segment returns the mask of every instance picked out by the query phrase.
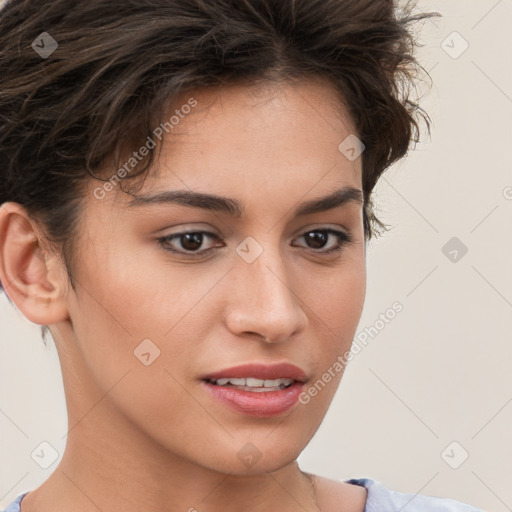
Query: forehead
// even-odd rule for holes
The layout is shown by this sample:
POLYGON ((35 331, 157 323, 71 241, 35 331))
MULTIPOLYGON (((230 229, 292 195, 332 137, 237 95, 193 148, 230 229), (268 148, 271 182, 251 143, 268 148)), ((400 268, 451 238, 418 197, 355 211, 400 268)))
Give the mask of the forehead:
MULTIPOLYGON (((136 187, 137 193, 181 189, 205 191, 236 197, 254 195, 261 199, 261 191, 281 191, 284 195, 303 194, 317 185, 327 191, 344 185, 361 186, 361 159, 351 161, 340 152, 339 145, 349 136, 355 134, 355 128, 339 93, 327 80, 313 79, 296 82, 264 82, 253 85, 239 84, 191 91, 181 95, 161 117, 163 121, 154 128, 163 135, 160 151, 141 188, 136 187)), ((126 206, 131 198, 122 192, 115 178, 113 190, 109 190, 107 199, 126 206)), ((124 168, 129 170, 131 163, 137 163, 133 155, 125 164, 124 168)), ((102 186, 97 180, 91 187, 102 186)), ((130 182, 123 186, 130 190, 130 182)))
POLYGON ((185 116, 181 115, 170 131, 164 135, 166 144, 170 145, 174 142, 186 148, 190 143, 202 144, 206 140, 218 145, 249 148, 265 144, 282 151, 291 150, 299 152, 301 148, 299 144, 304 139, 308 141, 310 147, 323 140, 327 144, 338 141, 341 136, 357 132, 340 93, 331 82, 320 78, 309 78, 298 81, 275 82, 265 81, 250 85, 246 84, 233 84, 215 88, 192 91, 181 95, 175 102, 171 111, 178 113, 192 100, 197 103, 185 116))

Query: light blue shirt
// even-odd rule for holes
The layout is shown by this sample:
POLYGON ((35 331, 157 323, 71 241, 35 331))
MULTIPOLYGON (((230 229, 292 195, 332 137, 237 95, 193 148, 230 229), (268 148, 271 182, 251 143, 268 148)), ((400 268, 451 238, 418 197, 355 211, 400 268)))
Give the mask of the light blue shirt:
POLYGON ((482 510, 452 499, 433 497, 416 494, 404 493, 390 490, 380 483, 368 478, 346 480, 349 483, 359 485, 367 488, 367 501, 365 507, 364 512, 483 512, 482 510))
MULTIPOLYGON (((484 511, 452 499, 439 498, 420 495, 396 492, 388 489, 378 482, 368 478, 346 480, 346 482, 367 488, 367 501, 365 507, 364 512, 482 512, 484 511)), ((27 493, 27 491, 17 497, 3 512, 20 512, 20 502, 27 493)))

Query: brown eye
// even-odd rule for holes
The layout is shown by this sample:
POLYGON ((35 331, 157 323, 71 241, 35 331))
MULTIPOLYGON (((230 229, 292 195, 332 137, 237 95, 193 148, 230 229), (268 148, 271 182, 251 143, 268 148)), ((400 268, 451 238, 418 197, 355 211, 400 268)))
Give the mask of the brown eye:
POLYGON ((194 251, 200 248, 203 242, 203 233, 188 233, 180 236, 180 242, 182 247, 186 250, 194 251))
POLYGON ((214 246, 207 248, 203 247, 206 240, 211 239, 219 240, 215 234, 207 232, 200 231, 198 232, 191 232, 177 233, 159 238, 158 241, 165 250, 176 253, 199 255, 209 251, 214 248, 214 246))
POLYGON ((308 248, 309 248, 314 252, 325 254, 343 250, 344 246, 352 241, 352 237, 347 233, 330 229, 318 229, 314 230, 311 230, 300 236, 305 239, 308 248), (329 248, 325 249, 326 245, 329 248))
POLYGON ((315 249, 319 249, 323 248, 326 244, 329 238, 329 234, 324 231, 313 231, 307 233, 304 235, 305 239, 310 247, 315 249))

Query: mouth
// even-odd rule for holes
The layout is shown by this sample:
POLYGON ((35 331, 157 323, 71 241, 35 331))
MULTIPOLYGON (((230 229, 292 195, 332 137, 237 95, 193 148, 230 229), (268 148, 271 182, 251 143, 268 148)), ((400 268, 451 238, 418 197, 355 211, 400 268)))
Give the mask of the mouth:
POLYGON ((270 380, 264 380, 251 377, 245 378, 221 378, 207 381, 210 383, 217 386, 226 387, 237 389, 244 391, 257 392, 259 393, 264 392, 280 391, 289 387, 295 383, 296 381, 292 379, 285 378, 270 380))
POLYGON ((204 377, 202 381, 211 396, 222 404, 239 413, 259 418, 270 417, 283 414, 297 404, 299 396, 307 379, 305 372, 296 366, 286 363, 274 365, 248 364, 226 369, 204 377))

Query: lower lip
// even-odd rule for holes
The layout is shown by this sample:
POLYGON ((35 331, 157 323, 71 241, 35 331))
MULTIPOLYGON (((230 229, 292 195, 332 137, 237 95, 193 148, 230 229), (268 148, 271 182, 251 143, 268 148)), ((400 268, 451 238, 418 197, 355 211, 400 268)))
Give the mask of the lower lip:
POLYGON ((278 391, 258 392, 245 391, 231 387, 218 386, 209 382, 204 382, 205 386, 213 396, 236 411, 250 416, 263 418, 276 416, 284 413, 290 409, 297 403, 303 387, 303 383, 297 382, 288 387, 278 391))

